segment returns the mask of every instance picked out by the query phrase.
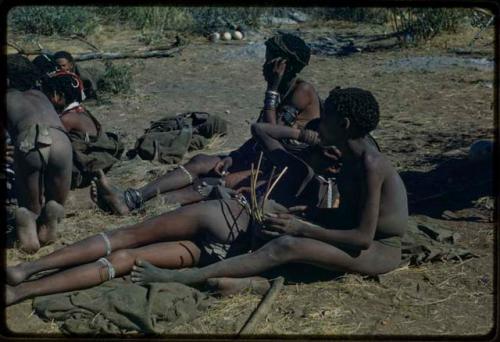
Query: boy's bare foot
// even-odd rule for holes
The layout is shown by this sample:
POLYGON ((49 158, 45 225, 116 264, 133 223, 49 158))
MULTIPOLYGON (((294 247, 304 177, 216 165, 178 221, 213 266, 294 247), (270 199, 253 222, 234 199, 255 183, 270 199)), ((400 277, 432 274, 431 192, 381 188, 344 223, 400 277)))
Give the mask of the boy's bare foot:
POLYGON ((36 221, 37 215, 26 208, 21 207, 16 209, 15 216, 17 235, 20 242, 20 249, 28 253, 34 253, 40 249, 40 243, 38 239, 36 221))
POLYGON ((6 280, 7 284, 12 285, 16 285, 24 281, 28 276, 26 272, 25 273, 20 263, 20 265, 9 267, 6 268, 6 280))
POLYGON ((207 283, 212 290, 223 296, 227 296, 247 291, 249 291, 254 294, 262 295, 266 293, 270 287, 270 283, 267 279, 260 277, 236 278, 230 278, 223 277, 219 278, 211 278, 207 280, 207 283))
POLYGON ((91 184, 91 188, 90 193, 91 198, 102 210, 113 213, 119 215, 127 215, 130 211, 124 200, 123 192, 109 184, 109 181, 102 170, 98 170, 98 177, 94 179, 91 184))
POLYGON ((57 226, 59 222, 63 219, 65 215, 63 206, 51 199, 45 206, 43 212, 43 218, 44 224, 40 225, 38 233, 38 237, 41 244, 46 244, 54 242, 57 238, 57 226))
POLYGON ((21 301, 27 297, 22 294, 23 291, 20 286, 16 286, 14 287, 6 284, 5 289, 5 302, 6 306, 9 306, 17 303, 21 301))
POLYGON ((131 279, 134 283, 141 284, 147 284, 155 282, 176 282, 188 285, 189 284, 197 283, 196 268, 177 270, 172 270, 159 268, 143 260, 137 260, 131 273, 131 279))
POLYGON ((6 306, 8 306, 12 305, 15 301, 15 292, 12 286, 6 285, 5 288, 5 300, 6 306))

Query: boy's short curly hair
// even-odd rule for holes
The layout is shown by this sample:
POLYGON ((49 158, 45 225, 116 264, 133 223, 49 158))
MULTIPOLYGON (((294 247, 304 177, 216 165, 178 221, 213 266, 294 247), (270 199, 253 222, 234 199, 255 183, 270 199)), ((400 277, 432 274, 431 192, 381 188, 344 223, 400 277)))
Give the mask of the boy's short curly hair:
POLYGON ((12 54, 7 56, 7 77, 9 80, 9 87, 22 91, 25 91, 34 88, 36 85, 36 81, 39 79, 40 75, 38 70, 28 58, 20 54, 12 54))
POLYGON ((333 115, 338 114, 349 119, 352 125, 360 135, 354 138, 364 136, 376 128, 379 121, 379 105, 372 93, 369 91, 358 88, 335 88, 330 93, 324 104, 325 112, 326 115, 333 115))

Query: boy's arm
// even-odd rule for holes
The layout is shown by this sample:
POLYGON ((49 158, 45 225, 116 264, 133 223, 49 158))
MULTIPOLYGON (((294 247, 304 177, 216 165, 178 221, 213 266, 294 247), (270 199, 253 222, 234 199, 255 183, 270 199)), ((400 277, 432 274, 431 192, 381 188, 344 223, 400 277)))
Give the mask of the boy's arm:
POLYGON ((311 144, 319 142, 317 131, 303 130, 285 126, 268 124, 269 123, 254 123, 251 127, 252 135, 260 145, 268 159, 275 165, 282 168, 286 166, 298 172, 297 178, 302 178, 298 175, 310 168, 305 163, 287 151, 281 143, 280 139, 293 139, 311 144))
POLYGON ((381 191, 383 180, 379 158, 365 157, 366 180, 366 186, 365 199, 360 216, 359 225, 353 229, 326 229, 322 227, 297 218, 289 214, 278 214, 266 219, 267 226, 271 231, 303 237, 311 238, 333 244, 345 244, 355 246, 364 249, 368 249, 374 238, 378 220, 380 204, 381 191))

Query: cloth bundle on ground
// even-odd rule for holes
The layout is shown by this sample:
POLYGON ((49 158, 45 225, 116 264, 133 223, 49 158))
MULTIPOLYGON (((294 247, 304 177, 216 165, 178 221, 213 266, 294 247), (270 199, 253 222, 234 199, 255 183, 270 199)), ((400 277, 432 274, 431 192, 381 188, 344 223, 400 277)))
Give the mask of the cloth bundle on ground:
POLYGON ((73 161, 72 180, 71 189, 80 188, 88 186, 95 175, 96 170, 102 169, 105 172, 109 171, 113 164, 117 162, 121 156, 124 150, 124 145, 116 134, 109 132, 103 132, 100 124, 87 109, 84 114, 90 117, 95 123, 98 132, 96 136, 91 136, 82 132, 76 131, 70 131, 68 135, 71 141, 73 149, 73 161))
POLYGON ((179 163, 186 152, 190 151, 203 149, 208 143, 210 139, 217 135, 223 135, 227 133, 227 121, 215 115, 204 112, 189 112, 173 116, 169 116, 157 121, 152 122, 150 127, 145 132, 136 142, 134 149, 129 151, 127 154, 132 159, 137 153, 143 160, 157 160, 163 163, 170 164, 179 163))
POLYGON ((56 320, 62 332, 70 334, 124 334, 137 331, 148 334, 158 334, 167 333, 173 326, 191 321, 200 315, 212 302, 212 298, 191 287, 176 283, 153 283, 144 287, 118 279, 114 279, 99 286, 90 289, 46 296, 36 298, 33 302, 33 307, 37 315, 46 320, 56 320))
POLYGON ((477 256, 466 249, 455 245, 457 239, 459 234, 443 227, 439 220, 421 215, 410 217, 408 227, 405 235, 402 240, 402 265, 419 265, 424 263, 436 261, 459 260, 466 259, 477 256))

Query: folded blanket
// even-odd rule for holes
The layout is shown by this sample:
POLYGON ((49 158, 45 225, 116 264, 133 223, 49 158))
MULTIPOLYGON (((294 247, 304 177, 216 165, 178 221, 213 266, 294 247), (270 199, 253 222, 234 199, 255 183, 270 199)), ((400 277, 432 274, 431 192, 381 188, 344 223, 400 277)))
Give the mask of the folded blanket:
POLYGON ((165 332, 175 325, 191 321, 200 315, 212 302, 212 298, 195 289, 178 283, 154 283, 144 287, 118 279, 115 279, 96 287, 84 290, 46 296, 36 298, 33 302, 34 311, 43 319, 56 320, 62 332, 70 334, 90 334, 94 335, 111 334, 119 335, 136 331, 149 334, 160 334, 165 332))
POLYGON ((457 239, 459 234, 443 227, 441 221, 425 216, 419 215, 410 217, 406 233, 402 240, 402 265, 418 265, 429 262, 450 260, 457 259, 462 260, 477 256, 466 249, 455 245, 457 239))

